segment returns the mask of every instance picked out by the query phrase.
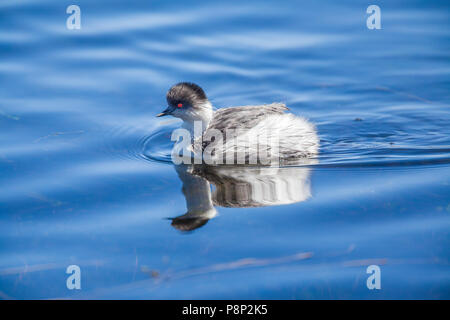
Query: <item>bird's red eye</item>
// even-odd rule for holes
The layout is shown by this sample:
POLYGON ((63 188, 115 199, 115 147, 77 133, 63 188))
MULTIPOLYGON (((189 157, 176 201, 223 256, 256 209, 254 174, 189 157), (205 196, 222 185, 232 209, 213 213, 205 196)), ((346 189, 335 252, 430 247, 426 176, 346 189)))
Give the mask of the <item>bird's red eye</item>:
POLYGON ((180 108, 184 105, 181 103, 179 103, 178 106, 180 108))

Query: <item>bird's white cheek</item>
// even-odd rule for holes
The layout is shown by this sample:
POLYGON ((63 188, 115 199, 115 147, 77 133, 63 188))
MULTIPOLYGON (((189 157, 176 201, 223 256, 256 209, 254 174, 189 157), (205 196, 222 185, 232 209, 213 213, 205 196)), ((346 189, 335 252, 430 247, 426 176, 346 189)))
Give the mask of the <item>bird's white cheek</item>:
POLYGON ((175 117, 184 119, 185 113, 178 109, 175 109, 172 113, 173 116, 175 117))

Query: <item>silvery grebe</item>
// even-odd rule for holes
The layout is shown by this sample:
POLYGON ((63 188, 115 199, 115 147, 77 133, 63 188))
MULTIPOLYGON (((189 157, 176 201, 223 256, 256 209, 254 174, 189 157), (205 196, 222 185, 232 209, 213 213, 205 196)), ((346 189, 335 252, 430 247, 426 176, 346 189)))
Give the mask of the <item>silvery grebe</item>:
POLYGON ((246 160, 253 154, 263 151, 267 152, 273 158, 286 161, 311 157, 318 153, 319 141, 316 131, 315 126, 303 118, 284 112, 289 109, 282 103, 275 103, 262 105, 244 106, 224 108, 213 111, 212 105, 201 87, 193 83, 183 82, 171 87, 166 96, 168 105, 167 109, 156 116, 160 117, 168 114, 183 120, 183 128, 187 129, 192 135, 192 142, 194 146, 200 140, 202 150, 213 147, 215 156, 224 156, 227 151, 232 150, 237 154, 246 153, 246 160), (201 123, 201 132, 195 132, 194 125, 196 121, 201 123), (218 132, 223 134, 220 143, 217 138, 210 139, 218 132), (265 136, 265 142, 261 142, 260 136, 265 136))

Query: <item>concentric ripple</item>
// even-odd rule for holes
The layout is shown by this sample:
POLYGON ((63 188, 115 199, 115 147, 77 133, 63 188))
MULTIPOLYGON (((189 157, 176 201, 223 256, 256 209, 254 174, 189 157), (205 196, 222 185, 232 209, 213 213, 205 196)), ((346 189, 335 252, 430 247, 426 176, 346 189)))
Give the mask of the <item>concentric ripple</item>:
MULTIPOLYGON (((407 121, 398 121, 398 114, 392 114, 388 116, 380 114, 373 114, 368 118, 344 119, 329 122, 324 116, 311 120, 317 123, 317 128, 321 141, 319 160, 314 166, 321 167, 382 167, 415 166, 446 165, 450 164, 450 128, 442 125, 444 122, 428 118, 443 116, 439 113, 434 115, 428 110, 427 118, 409 116, 407 121), (417 130, 417 128, 426 128, 426 130, 417 130)), ((169 124, 160 126, 150 133, 147 132, 145 136, 134 136, 135 141, 129 144, 126 153, 141 159, 160 162, 171 163, 171 149, 174 143, 170 140, 172 131, 179 126, 179 122, 173 122, 169 124)), ((121 141, 125 142, 133 132, 125 131, 116 132, 117 135, 122 135, 121 141)), ((126 144, 118 149, 127 148, 126 144)))

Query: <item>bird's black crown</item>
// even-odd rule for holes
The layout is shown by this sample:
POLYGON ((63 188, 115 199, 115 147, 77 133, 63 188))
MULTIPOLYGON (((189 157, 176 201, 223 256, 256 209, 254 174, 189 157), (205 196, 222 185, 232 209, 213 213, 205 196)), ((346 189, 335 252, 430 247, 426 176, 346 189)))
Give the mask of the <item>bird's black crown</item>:
POLYGON ((206 94, 201 87, 193 83, 185 82, 181 82, 171 87, 166 96, 168 104, 173 106, 177 106, 179 104, 187 105, 195 107, 198 103, 202 103, 207 100, 206 94))

